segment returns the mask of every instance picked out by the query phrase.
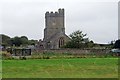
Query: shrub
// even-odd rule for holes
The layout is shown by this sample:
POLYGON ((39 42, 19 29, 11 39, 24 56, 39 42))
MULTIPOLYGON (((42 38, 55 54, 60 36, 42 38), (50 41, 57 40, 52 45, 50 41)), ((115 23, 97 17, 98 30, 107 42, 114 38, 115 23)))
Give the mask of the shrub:
POLYGON ((50 57, 48 56, 43 56, 43 59, 50 59, 50 57))
POLYGON ((19 59, 22 60, 26 60, 26 57, 25 56, 23 57, 20 56, 19 59))
POLYGON ((10 59, 14 59, 11 54, 6 52, 2 52, 2 59, 6 59, 5 60, 7 59, 12 60, 10 59))

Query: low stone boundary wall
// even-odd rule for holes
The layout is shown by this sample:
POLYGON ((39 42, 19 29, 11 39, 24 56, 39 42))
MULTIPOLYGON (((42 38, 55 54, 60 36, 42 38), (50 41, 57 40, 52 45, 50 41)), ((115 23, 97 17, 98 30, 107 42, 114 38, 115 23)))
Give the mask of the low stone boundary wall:
POLYGON ((40 53, 48 53, 46 52, 51 53, 64 53, 77 54, 106 54, 110 53, 110 49, 58 49, 56 50, 39 50, 40 53))

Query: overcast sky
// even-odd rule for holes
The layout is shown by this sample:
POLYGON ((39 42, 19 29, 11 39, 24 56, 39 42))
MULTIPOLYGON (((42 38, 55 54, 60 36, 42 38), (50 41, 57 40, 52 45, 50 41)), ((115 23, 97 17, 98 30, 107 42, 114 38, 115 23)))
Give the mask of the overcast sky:
POLYGON ((45 22, 45 12, 48 11, 52 11, 54 12, 58 10, 58 8, 64 8, 65 10, 65 30, 67 35, 77 30, 80 30, 84 32, 82 33, 87 33, 87 36, 92 40, 95 42, 100 43, 107 43, 111 41, 112 40, 117 40, 118 38, 118 0, 1 0, 0 3, 0 26, 0 34, 5 34, 11 37, 18 36, 26 36, 30 39, 35 39, 40 40, 38 39, 43 39, 44 34, 45 22))

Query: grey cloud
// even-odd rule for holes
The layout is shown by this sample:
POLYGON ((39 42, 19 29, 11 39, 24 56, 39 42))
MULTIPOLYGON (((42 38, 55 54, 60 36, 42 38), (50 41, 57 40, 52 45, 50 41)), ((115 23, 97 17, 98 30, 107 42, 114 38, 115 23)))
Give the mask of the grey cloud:
POLYGON ((88 34, 88 36, 96 42, 106 43, 112 40, 117 39, 117 17, 117 2, 86 2, 84 3, 77 0, 73 1, 74 0, 67 1, 59 0, 53 1, 55 0, 49 1, 51 0, 16 0, 11 0, 11 2, 7 0, 4 0, 2 3, 2 9, 0 10, 2 13, 2 20, 0 20, 2 27, 2 33, 8 34, 8 35, 12 36, 12 37, 16 35, 20 36, 21 35, 25 35, 29 37, 31 40, 31 38, 36 39, 42 39, 43 37, 43 32, 45 25, 45 20, 44 16, 46 11, 56 11, 59 7, 64 8, 65 8, 65 15, 66 23, 65 21, 66 33, 68 34, 72 33, 74 31, 79 29, 88 34))

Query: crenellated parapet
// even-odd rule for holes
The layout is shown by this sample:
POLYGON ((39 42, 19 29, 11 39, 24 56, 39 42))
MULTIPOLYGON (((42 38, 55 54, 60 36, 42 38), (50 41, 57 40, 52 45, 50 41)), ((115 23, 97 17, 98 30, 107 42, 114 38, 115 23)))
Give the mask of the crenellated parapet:
POLYGON ((64 16, 64 9, 60 9, 62 8, 58 9, 58 11, 54 12, 53 11, 49 12, 48 11, 45 13, 45 17, 59 17, 64 16))

